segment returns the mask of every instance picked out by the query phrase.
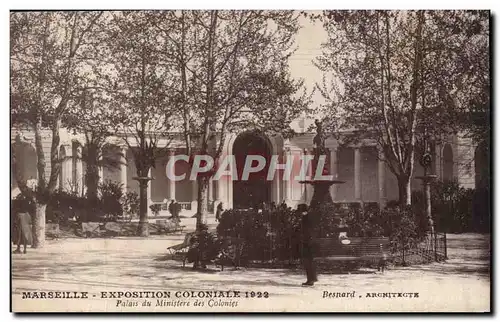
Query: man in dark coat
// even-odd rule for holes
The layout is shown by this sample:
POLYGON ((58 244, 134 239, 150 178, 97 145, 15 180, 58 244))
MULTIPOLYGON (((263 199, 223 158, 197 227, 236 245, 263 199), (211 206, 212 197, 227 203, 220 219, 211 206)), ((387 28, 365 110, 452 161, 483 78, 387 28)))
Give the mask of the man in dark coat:
POLYGON ((301 213, 302 217, 302 239, 303 245, 302 260, 306 273, 307 278, 306 282, 301 285, 305 286, 311 286, 318 281, 317 277, 316 268, 314 261, 315 246, 314 242, 313 233, 313 214, 310 213, 306 204, 300 204, 297 209, 301 213))
POLYGON ((172 198, 170 205, 169 203, 168 209, 172 217, 175 217, 175 202, 172 198))
POLYGON ((215 215, 216 221, 219 221, 222 213, 223 211, 223 205, 221 201, 217 206, 216 210, 216 214, 215 215))
POLYGON ((14 253, 21 253, 21 244, 25 245, 24 246, 24 254, 28 253, 27 252, 27 244, 32 244, 31 217, 29 213, 25 212, 20 212, 15 215, 14 226, 14 235, 13 233, 14 240, 17 245, 17 247, 14 253))

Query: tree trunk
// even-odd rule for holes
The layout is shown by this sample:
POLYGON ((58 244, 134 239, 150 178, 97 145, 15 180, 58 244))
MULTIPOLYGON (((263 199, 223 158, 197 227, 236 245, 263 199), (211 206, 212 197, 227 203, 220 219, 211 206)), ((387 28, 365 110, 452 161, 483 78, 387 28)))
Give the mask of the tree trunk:
POLYGON ((139 194, 140 200, 139 211, 139 215, 138 236, 145 237, 149 236, 148 213, 148 198, 147 194, 148 184, 148 180, 140 179, 139 182, 139 194))
POLYGON ((207 224, 208 206, 208 186, 210 178, 207 176, 200 176, 198 179, 198 192, 197 199, 198 197, 197 210, 197 215, 198 213, 196 224, 197 229, 202 224, 207 224))
POLYGON ((407 176, 401 175, 397 178, 398 182, 399 200, 399 204, 402 206, 406 206, 411 205, 411 181, 409 177, 407 176))
POLYGON ((35 205, 36 209, 32 224, 33 241, 32 248, 43 248, 45 244, 45 232, 46 210, 47 204, 43 204, 36 202, 35 205))
POLYGON ((87 189, 87 197, 92 200, 98 199, 99 168, 98 170, 98 152, 97 148, 91 144, 87 145, 87 150, 86 171, 85 178, 87 189))

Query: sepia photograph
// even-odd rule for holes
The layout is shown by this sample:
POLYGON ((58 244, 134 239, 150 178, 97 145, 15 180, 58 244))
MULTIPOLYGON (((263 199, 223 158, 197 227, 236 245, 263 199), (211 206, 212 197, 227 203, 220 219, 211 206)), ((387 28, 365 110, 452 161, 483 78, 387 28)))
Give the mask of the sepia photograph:
POLYGON ((491 149, 491 11, 485 10, 71 10, 10 10, 9 15, 10 194, 10 311, 15 313, 54 312, 128 312, 281 313, 285 312, 378 313, 491 312, 491 149))

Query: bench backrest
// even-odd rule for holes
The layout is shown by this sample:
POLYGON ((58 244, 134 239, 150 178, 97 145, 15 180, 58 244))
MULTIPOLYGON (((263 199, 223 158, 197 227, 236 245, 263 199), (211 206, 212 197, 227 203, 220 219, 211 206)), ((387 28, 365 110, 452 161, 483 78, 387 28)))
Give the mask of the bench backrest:
POLYGON ((320 238, 316 239, 317 250, 320 256, 328 256, 341 255, 358 256, 371 255, 384 254, 388 252, 390 245, 390 240, 386 237, 349 237, 350 244, 342 244, 338 238, 320 238))
POLYGON ((94 231, 98 230, 100 226, 100 223, 98 222, 85 222, 83 223, 82 224, 82 229, 84 232, 89 231, 91 232, 94 231))

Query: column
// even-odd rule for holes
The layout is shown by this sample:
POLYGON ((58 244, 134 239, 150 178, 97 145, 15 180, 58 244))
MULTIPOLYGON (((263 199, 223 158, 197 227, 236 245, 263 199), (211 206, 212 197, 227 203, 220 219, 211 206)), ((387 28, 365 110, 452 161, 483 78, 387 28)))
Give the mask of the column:
POLYGON ((213 187, 214 181, 213 183, 213 178, 211 178, 209 179, 208 194, 208 199, 209 203, 214 201, 214 191, 213 187))
MULTIPOLYGON (((291 206, 292 202, 291 203, 292 191, 292 184, 291 186, 292 173, 290 176, 287 181, 286 179, 285 181, 285 174, 286 170, 287 169, 283 170, 283 186, 284 184, 283 193, 283 199, 287 205, 291 206)), ((285 148, 285 159, 286 163, 290 162, 289 160, 293 159, 292 158, 292 152, 290 148, 285 148)))
POLYGON ((193 180, 191 181, 192 185, 192 190, 191 205, 191 209, 193 212, 193 214, 195 214, 197 209, 198 187, 198 185, 196 180, 193 180))
POLYGON ((65 147, 67 152, 67 157, 65 161, 65 179, 64 183, 65 189, 70 192, 72 188, 71 184, 72 174, 72 161, 71 156, 72 158, 72 152, 71 145, 68 145, 65 147))
MULTIPOLYGON (((176 189, 175 180, 171 180, 167 174, 167 179, 168 191, 167 198, 170 202, 170 200, 175 200, 176 198, 176 189)), ((175 175, 175 164, 172 162, 169 167, 167 167, 166 171, 173 176, 175 175)), ((175 150, 172 149, 168 151, 168 156, 167 165, 170 160, 175 156, 175 150)))
POLYGON ((127 148, 125 147, 121 147, 120 150, 120 156, 119 154, 120 160, 120 182, 122 186, 122 189, 124 196, 127 192, 127 157, 126 159, 127 153, 127 148))
POLYGON ((82 196, 83 190, 84 181, 83 172, 82 151, 81 145, 76 148, 76 155, 73 157, 76 157, 75 174, 74 181, 74 185, 77 189, 78 194, 82 196))
POLYGON ((380 148, 378 151, 378 182, 379 200, 379 204, 381 208, 384 208, 386 204, 386 192, 385 183, 386 185, 385 170, 386 166, 383 152, 380 148))
POLYGON ((101 155, 100 158, 99 156, 99 161, 101 164, 102 165, 98 166, 99 184, 100 185, 102 185, 104 182, 104 169, 102 163, 103 156, 102 155, 105 152, 102 150, 100 151, 101 155))
MULTIPOLYGON (((332 175, 335 181, 338 177, 338 166, 337 151, 337 147, 333 147, 330 151, 330 165, 329 163, 330 169, 330 175, 332 175)), ((334 184, 330 187, 330 192, 332 200, 335 201, 337 193, 337 189, 338 185, 334 184)))
POLYGON ((357 201, 361 201, 361 157, 360 148, 355 146, 354 151, 354 188, 355 200, 357 201))

